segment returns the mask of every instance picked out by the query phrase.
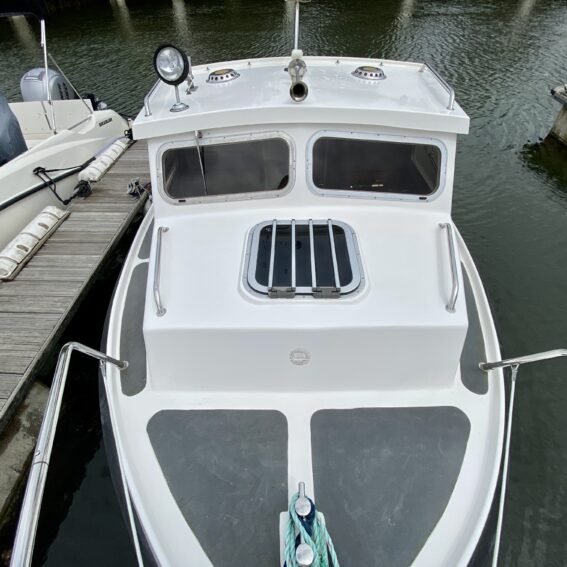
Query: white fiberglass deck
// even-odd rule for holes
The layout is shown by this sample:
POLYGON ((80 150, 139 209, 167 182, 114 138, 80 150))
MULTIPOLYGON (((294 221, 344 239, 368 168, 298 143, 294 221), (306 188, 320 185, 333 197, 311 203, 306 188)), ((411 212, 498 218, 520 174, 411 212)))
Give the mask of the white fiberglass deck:
MULTIPOLYGON (((187 362, 183 366, 171 361, 175 349, 171 349, 146 376, 141 328, 133 329, 145 299, 134 287, 145 289, 150 255, 149 235, 156 232, 150 216, 144 222, 125 267, 126 275, 134 270, 136 281, 124 277, 117 291, 107 352, 136 362, 130 374, 121 376, 109 368, 110 396, 116 409, 115 435, 124 459, 134 505, 157 559, 168 565, 182 565, 189 554, 196 565, 221 567, 228 564, 229 552, 210 545, 210 524, 199 524, 193 495, 203 481, 207 487, 205 468, 201 473, 179 455, 190 454, 203 431, 183 424, 196 410, 249 412, 274 411, 283 416, 287 451, 285 458, 285 494, 292 495, 299 481, 306 481, 308 491, 317 501, 316 462, 325 446, 313 446, 314 416, 333 410, 356 411, 365 407, 380 426, 375 432, 377 443, 394 441, 397 415, 421 448, 434 444, 422 455, 410 446, 405 464, 390 477, 388 491, 401 497, 400 504, 390 503, 392 516, 387 530, 375 520, 377 556, 416 566, 465 566, 484 526, 497 478, 501 439, 502 419, 503 387, 495 372, 485 393, 472 392, 459 372, 438 374, 443 379, 433 388, 425 364, 408 348, 400 365, 415 362, 415 374, 406 381, 396 379, 373 357, 380 344, 362 336, 358 361, 337 342, 335 365, 345 356, 347 364, 367 366, 363 375, 358 369, 344 375, 329 368, 315 387, 308 367, 321 353, 313 352, 310 364, 295 366, 288 357, 292 346, 303 345, 294 329, 294 343, 278 342, 281 356, 270 351, 270 358, 279 362, 257 382, 250 371, 263 354, 264 341, 255 342, 239 357, 230 351, 239 333, 234 327, 230 336, 218 341, 204 326, 239 320, 238 310, 230 314, 226 304, 214 302, 214 296, 245 294, 239 266, 230 264, 238 275, 212 285, 205 302, 198 278, 188 274, 184 290, 176 290, 188 303, 175 305, 174 311, 193 314, 168 321, 173 328, 195 324, 209 345, 209 368, 227 361, 224 385, 215 384, 206 368, 193 368, 191 340, 175 347, 187 362), (422 489, 439 498, 439 517, 421 494, 422 489), (166 362, 181 369, 176 375, 168 378, 166 362), (450 429, 457 439, 437 437, 450 429), (432 451, 435 459, 428 466, 423 459, 432 451), (127 382, 135 382, 133 392, 127 382)), ((248 316, 262 317, 262 310, 271 312, 271 326, 260 331, 269 335, 292 320, 317 334, 312 318, 326 314, 323 325, 352 333, 341 319, 341 311, 352 307, 350 300, 280 300, 253 298, 248 316), (272 311, 273 302, 282 306, 282 313, 272 311), (301 308, 310 311, 305 320, 297 310, 301 308)), ((469 372, 481 358, 496 359, 499 353, 482 286, 462 241, 459 249, 467 283, 469 314, 479 309, 476 333, 485 334, 485 348, 460 363, 469 372)), ((368 323, 393 316, 403 302, 403 292, 396 297, 393 286, 383 305, 367 306, 368 323)), ((348 563, 350 544, 344 533, 346 518, 328 509, 327 523, 339 530, 337 540, 343 542, 337 553, 348 563)), ((228 512, 219 508, 223 495, 207 496, 214 525, 228 512)), ((430 300, 436 316, 452 320, 439 293, 433 293, 430 300)), ((380 254, 362 247, 361 253, 368 274, 370 264, 381 265, 380 254)), ((153 319, 152 273, 150 265, 145 321, 153 319)), ((279 546, 278 518, 271 515, 261 521, 272 521, 270 541, 279 546)), ((379 470, 390 470, 389 458, 399 458, 395 447, 384 447, 391 457, 383 455, 379 470)), ((222 433, 223 417, 215 427, 213 416, 207 426, 208 436, 222 433)), ((401 280, 407 275, 402 261, 389 265, 401 280)), ((208 283, 215 282, 214 261, 219 260, 216 250, 205 264, 213 270, 208 283)), ((241 425, 241 451, 245 451, 251 433, 241 425)), ((462 297, 456 308, 467 323, 467 308, 462 297)), ((286 504, 278 492, 269 491, 284 513, 286 504)), ((188 266, 197 264, 197 257, 180 253, 188 266)), ((248 556, 247 546, 232 551, 242 560, 248 556)), ((173 226, 167 236, 189 237, 173 226)), ((199 462, 207 462, 207 448, 200 448, 199 462)), ((430 235, 441 247, 443 232, 430 235)), ((262 470, 249 472, 262 483, 262 470)), ((378 487, 373 500, 386 498, 378 487)), ((174 292, 170 287, 163 295, 171 301, 174 292)), ((408 321, 420 316, 407 309, 408 321)), ((238 327, 241 333, 248 324, 242 318, 238 327)), ((319 491, 327 490, 319 474, 319 491)), ((369 286, 377 284, 371 269, 369 286)), ((359 233, 361 225, 348 219, 359 233)), ((242 511, 232 510, 236 522, 242 511)), ((417 241, 429 240, 418 233, 417 241)), ((173 258, 163 257, 164 265, 173 258)))

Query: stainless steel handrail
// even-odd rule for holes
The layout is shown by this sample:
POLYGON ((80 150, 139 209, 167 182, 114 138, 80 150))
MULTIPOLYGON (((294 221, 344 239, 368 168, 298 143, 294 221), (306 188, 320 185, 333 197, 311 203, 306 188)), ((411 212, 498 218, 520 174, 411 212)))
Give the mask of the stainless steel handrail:
POLYGON ((428 69, 434 76, 447 92, 449 95, 449 101, 447 109, 454 110, 455 100, 455 92, 453 88, 449 84, 430 64, 424 63, 422 70, 428 69))
POLYGON ((162 234, 168 231, 169 227, 159 227, 157 232, 156 251, 153 288, 154 298, 157 309, 157 315, 161 317, 166 313, 166 309, 162 303, 160 291, 161 254, 162 234))
POLYGON ((524 356, 492 362, 481 362, 479 366, 481 370, 488 372, 491 370, 509 368, 511 369, 511 384, 507 415, 508 419, 507 423, 501 486, 496 530, 494 548, 492 556, 492 567, 497 567, 498 563, 503 522, 508 476, 511 438, 516 382, 519 369, 521 365, 560 357, 567 356, 567 349, 557 349, 524 356))
POLYGON ((560 357, 567 356, 567 349, 556 349, 554 350, 546 351, 529 355, 493 362, 481 362, 479 365, 480 369, 487 372, 493 369, 519 366, 523 364, 541 361, 560 357))
POLYGON ((63 346, 60 352, 42 424, 40 429, 22 506, 10 563, 11 567, 26 567, 30 565, 32 560, 36 533, 46 478, 65 386, 72 352, 75 350, 99 360, 101 364, 106 363, 112 364, 120 370, 126 369, 129 363, 111 357, 103 353, 76 342, 69 342, 63 346))
POLYGON ((154 85, 152 87, 144 99, 144 108, 145 116, 147 117, 152 115, 150 104, 150 99, 160 83, 160 82, 159 78, 154 85))
POLYGON ((443 229, 447 229, 448 241, 450 255, 452 282, 452 289, 449 301, 446 305, 446 310, 451 313, 455 313, 455 308, 460 288, 458 273, 458 268, 456 248, 452 224, 448 223, 440 223, 440 227, 443 229))

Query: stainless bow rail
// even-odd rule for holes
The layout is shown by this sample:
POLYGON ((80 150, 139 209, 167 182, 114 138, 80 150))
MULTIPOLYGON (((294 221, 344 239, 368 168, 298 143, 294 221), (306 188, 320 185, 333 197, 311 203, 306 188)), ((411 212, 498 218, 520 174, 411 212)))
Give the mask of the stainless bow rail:
POLYGON ((458 297, 460 287, 458 275, 458 265, 457 260, 456 245, 454 237, 453 226, 449 223, 441 223, 440 227, 447 230, 448 242, 449 247, 452 281, 452 291, 448 302, 446 305, 446 310, 451 313, 455 313, 455 308, 458 297))
POLYGON ((503 468, 502 475, 502 482, 499 505, 498 517, 494 549, 492 561, 492 567, 497 567, 501 537, 506 492, 509 466, 509 459, 514 402, 516 381, 519 367, 524 364, 542 361, 560 357, 567 356, 567 349, 557 349, 493 362, 481 362, 479 365, 480 369, 486 372, 497 369, 511 368, 511 384, 510 397, 508 409, 508 418, 503 468))
POLYGON ((449 96, 449 101, 447 107, 448 110, 454 110, 455 102, 455 92, 453 88, 449 84, 430 64, 424 63, 421 71, 429 70, 434 76, 441 85, 447 92, 449 96))
POLYGON ((35 538, 42 500, 55 434, 72 353, 75 350, 98 360, 102 366, 107 363, 116 366, 120 371, 126 369, 129 363, 111 357, 103 353, 76 342, 69 342, 63 346, 60 352, 47 404, 30 470, 10 563, 10 567, 28 567, 32 561, 35 538))
POLYGON ((156 253, 154 272, 153 292, 157 310, 157 315, 161 317, 166 313, 166 310, 162 303, 160 291, 160 282, 161 260, 161 254, 162 234, 168 231, 169 227, 159 227, 157 232, 156 253))

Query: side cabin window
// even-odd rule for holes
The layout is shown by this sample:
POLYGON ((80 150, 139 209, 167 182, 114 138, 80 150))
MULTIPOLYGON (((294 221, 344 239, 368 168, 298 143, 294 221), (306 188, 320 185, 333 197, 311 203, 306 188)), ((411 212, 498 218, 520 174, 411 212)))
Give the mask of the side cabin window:
POLYGON ((441 153, 438 146, 415 143, 406 143, 376 140, 333 137, 321 137, 313 144, 313 182, 317 188, 325 190, 335 190, 348 192, 396 194, 423 197, 433 194, 439 186, 440 175, 441 153))
POLYGON ((164 190, 169 197, 178 200, 211 196, 226 196, 253 193, 280 191, 288 185, 290 173, 290 147, 283 138, 262 139, 218 144, 201 144, 199 148, 193 146, 170 149, 164 152, 162 160, 164 176, 164 190))

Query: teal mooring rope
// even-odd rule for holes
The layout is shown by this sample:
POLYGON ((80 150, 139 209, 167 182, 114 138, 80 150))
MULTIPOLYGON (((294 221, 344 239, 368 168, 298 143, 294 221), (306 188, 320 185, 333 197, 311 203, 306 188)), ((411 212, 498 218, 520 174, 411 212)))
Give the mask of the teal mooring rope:
POLYGON ((295 510, 295 503, 299 497, 299 491, 292 496, 288 509, 289 515, 286 533, 285 548, 285 557, 286 567, 299 567, 296 558, 295 547, 297 532, 302 536, 304 542, 310 546, 314 553, 314 559, 312 567, 340 567, 336 554, 333 543, 319 512, 315 512, 315 518, 313 523, 312 538, 308 533, 303 526, 295 510))

